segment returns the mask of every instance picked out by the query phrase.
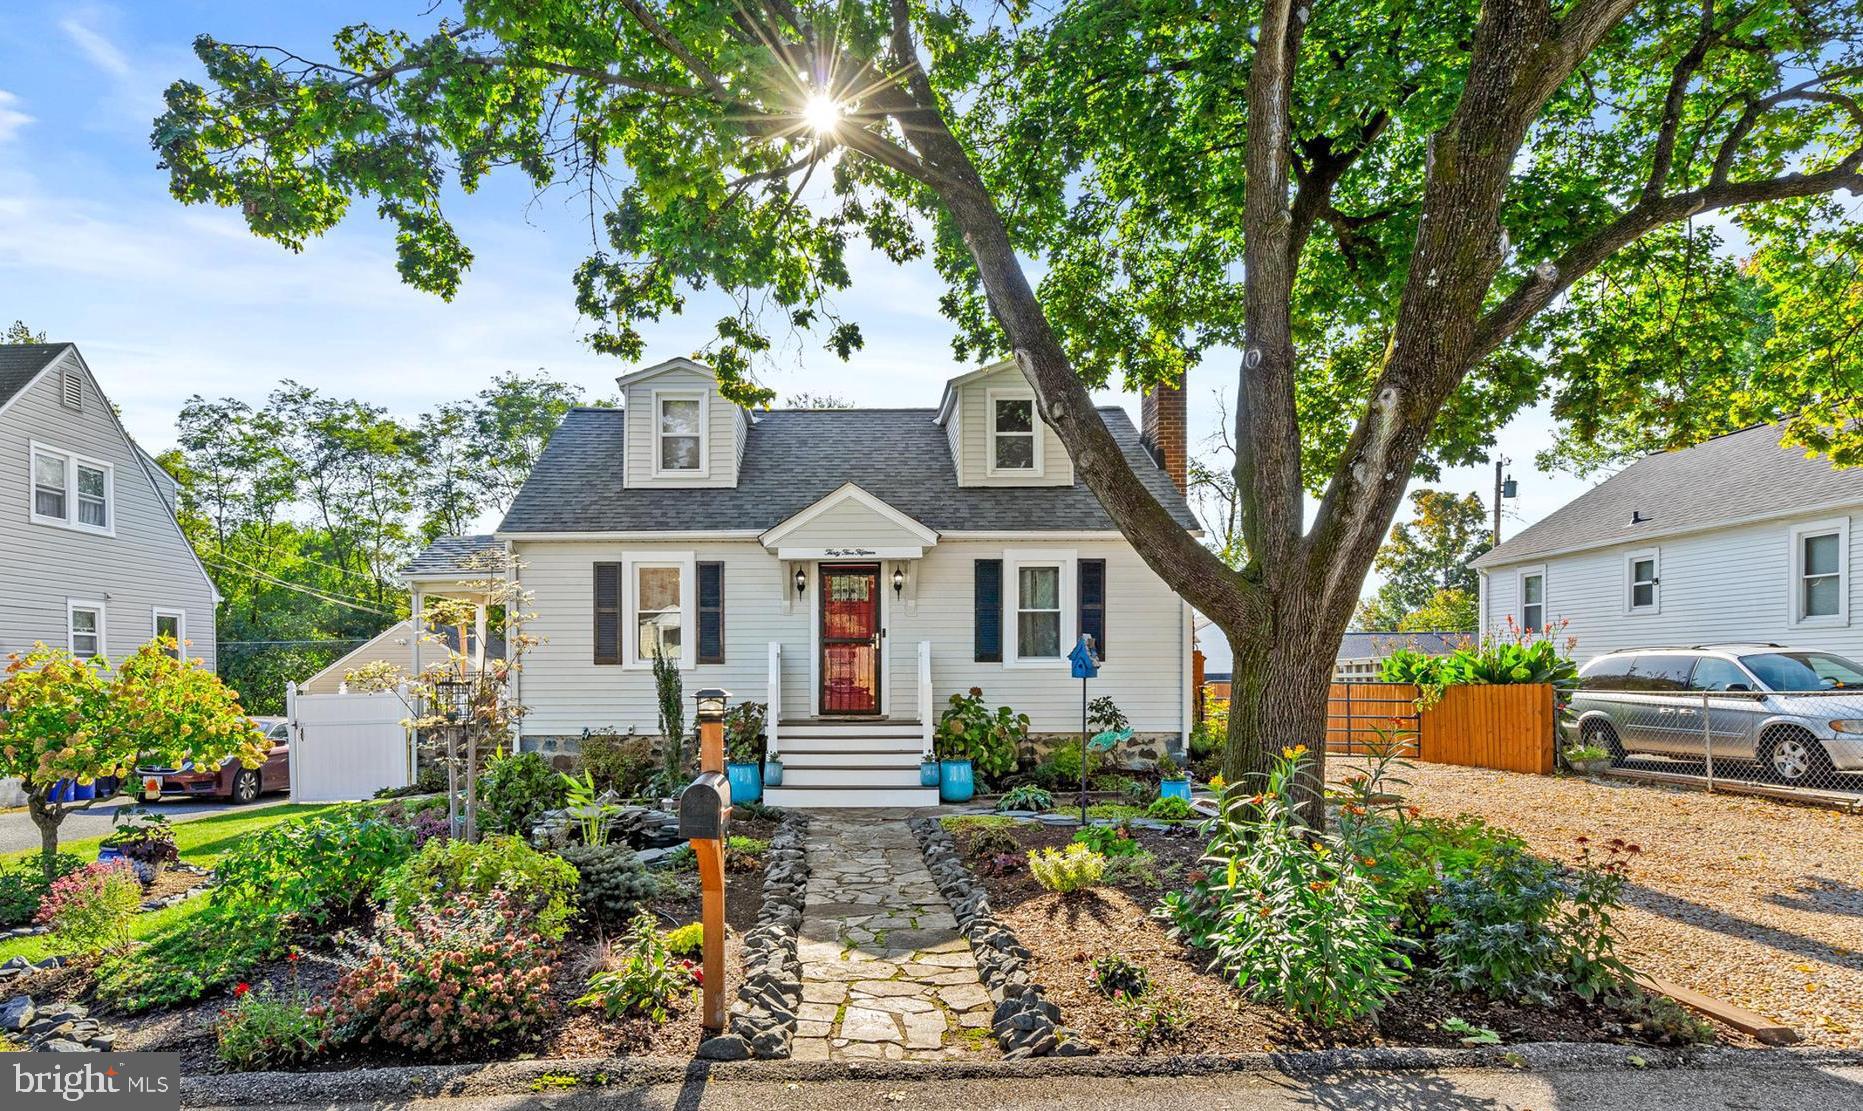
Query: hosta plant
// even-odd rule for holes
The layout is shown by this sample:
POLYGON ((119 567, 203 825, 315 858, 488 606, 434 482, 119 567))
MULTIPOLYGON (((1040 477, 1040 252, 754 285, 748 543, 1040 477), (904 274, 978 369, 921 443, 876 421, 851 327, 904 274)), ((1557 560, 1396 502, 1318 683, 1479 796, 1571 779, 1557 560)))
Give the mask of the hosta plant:
POLYGON ((1054 801, 1052 793, 1043 787, 1031 784, 1025 784, 1014 788, 1004 793, 999 799, 996 809, 1008 811, 1046 812, 1053 809, 1054 801))
POLYGON ((1100 883, 1107 865, 1107 857, 1078 842, 1072 842, 1063 851, 1052 848, 1028 852, 1027 857, 1030 870, 1041 886, 1050 891, 1062 894, 1071 893, 1100 883))
POLYGON ((674 955, 650 914, 640 914, 633 920, 619 948, 609 956, 605 967, 590 977, 585 994, 575 1000, 575 1005, 599 1009, 611 1017, 632 1014, 646 1015, 656 1022, 667 1021, 669 1007, 700 979, 694 963, 674 955))

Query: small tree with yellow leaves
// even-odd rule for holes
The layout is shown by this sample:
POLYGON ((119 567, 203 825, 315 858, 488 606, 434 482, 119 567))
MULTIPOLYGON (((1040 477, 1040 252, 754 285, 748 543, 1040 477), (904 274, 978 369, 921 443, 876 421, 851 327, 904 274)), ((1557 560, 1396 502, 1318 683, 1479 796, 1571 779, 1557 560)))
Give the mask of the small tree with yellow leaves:
POLYGON ((39 643, 26 655, 12 654, 0 683, 0 775, 21 778, 30 817, 41 833, 43 865, 48 882, 52 879, 60 825, 67 814, 109 797, 56 799, 61 780, 89 786, 100 778, 128 776, 141 758, 173 767, 188 759, 208 768, 234 757, 247 767, 260 767, 268 750, 261 731, 242 708, 235 693, 197 659, 178 659, 172 638, 144 645, 113 669, 102 657, 83 659, 39 643))

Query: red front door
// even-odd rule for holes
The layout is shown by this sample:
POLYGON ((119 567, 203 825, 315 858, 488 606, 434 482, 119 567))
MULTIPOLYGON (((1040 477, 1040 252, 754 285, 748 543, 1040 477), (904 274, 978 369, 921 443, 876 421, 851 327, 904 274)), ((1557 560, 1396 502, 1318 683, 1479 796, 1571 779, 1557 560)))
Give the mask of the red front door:
POLYGON ((881 646, 879 611, 879 569, 876 564, 822 566, 820 604, 821 674, 820 707, 823 714, 878 714, 881 646))

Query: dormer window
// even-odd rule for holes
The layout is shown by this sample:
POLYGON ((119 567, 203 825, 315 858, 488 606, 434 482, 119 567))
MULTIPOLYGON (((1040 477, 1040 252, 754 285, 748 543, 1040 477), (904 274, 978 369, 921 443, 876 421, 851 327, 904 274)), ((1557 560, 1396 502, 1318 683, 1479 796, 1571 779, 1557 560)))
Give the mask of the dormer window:
POLYGON ((988 396, 990 419, 990 446, 989 473, 1035 475, 1041 474, 1041 439, 1038 433, 1033 396, 1025 392, 990 390, 988 396))
POLYGON ((656 392, 654 396, 656 439, 655 469, 657 475, 684 476, 701 476, 706 472, 705 434, 706 394, 694 392, 656 392))

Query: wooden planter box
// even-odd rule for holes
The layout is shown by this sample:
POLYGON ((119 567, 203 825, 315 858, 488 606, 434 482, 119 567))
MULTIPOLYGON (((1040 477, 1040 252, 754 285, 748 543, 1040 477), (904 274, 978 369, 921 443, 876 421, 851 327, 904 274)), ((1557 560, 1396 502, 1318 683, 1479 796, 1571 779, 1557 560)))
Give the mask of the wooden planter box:
POLYGON ((1327 751, 1339 755, 1362 755, 1395 732, 1406 736, 1403 751, 1407 757, 1422 761, 1549 775, 1554 769, 1555 728, 1553 687, 1547 684, 1463 685, 1446 688, 1442 700, 1419 714, 1414 705, 1420 691, 1414 685, 1390 683, 1334 683, 1329 698, 1327 751))

